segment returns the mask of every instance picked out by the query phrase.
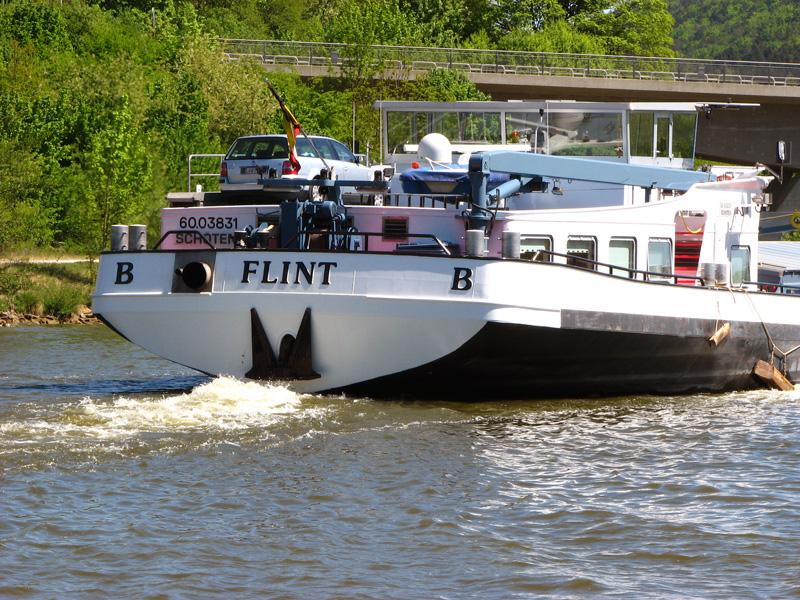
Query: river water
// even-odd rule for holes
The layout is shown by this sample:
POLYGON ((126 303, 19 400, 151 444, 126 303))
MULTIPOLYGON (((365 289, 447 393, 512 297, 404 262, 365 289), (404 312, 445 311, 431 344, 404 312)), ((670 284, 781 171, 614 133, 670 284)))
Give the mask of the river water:
POLYGON ((48 599, 141 598, 419 599, 596 598, 799 598, 800 587, 800 392, 757 392, 716 395, 461 404, 431 400, 394 402, 336 396, 299 396, 285 388, 204 377, 144 353, 101 326, 14 327, 0 332, 0 597, 48 599))

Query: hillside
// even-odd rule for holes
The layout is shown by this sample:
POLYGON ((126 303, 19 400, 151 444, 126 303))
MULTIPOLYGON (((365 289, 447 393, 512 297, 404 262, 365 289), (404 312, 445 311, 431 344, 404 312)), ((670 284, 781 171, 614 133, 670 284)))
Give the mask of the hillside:
POLYGON ((800 62, 800 5, 792 0, 707 0, 700 2, 693 0, 668 0, 670 12, 675 20, 673 35, 675 49, 681 56, 716 59, 781 62, 800 62))

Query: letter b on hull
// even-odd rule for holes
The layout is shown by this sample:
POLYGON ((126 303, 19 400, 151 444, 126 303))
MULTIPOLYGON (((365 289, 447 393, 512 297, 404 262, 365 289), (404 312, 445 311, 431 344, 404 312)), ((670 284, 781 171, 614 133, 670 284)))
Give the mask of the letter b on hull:
POLYGON ((117 265, 115 284, 121 284, 123 285, 131 283, 133 280, 133 275, 132 271, 133 267, 133 263, 127 262, 118 262, 117 265))
POLYGON ((466 291, 472 288, 473 284, 472 278, 473 276, 473 272, 471 268, 454 267, 454 274, 451 289, 453 291, 466 291))

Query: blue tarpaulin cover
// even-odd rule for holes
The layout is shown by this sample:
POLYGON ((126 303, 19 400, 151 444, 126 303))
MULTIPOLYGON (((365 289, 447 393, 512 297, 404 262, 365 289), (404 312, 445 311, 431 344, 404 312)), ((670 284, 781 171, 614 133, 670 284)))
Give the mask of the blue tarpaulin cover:
MULTIPOLYGON (((423 168, 409 169, 400 174, 401 185, 404 193, 415 194, 468 194, 470 190, 470 184, 467 169, 462 165, 452 165, 452 167, 423 168)), ((510 175, 502 173, 490 173, 488 187, 489 191, 509 180, 510 175)))

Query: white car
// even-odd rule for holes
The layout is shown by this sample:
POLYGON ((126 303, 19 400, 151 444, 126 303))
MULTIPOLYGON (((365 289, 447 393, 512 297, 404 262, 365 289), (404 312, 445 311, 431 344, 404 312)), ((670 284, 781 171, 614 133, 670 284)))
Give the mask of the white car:
MULTIPOLYGON (((296 141, 296 153, 300 166, 299 170, 294 169, 289 159, 289 143, 286 135, 251 135, 238 138, 232 145, 221 162, 219 189, 224 196, 237 196, 260 197, 266 201, 287 198, 318 198, 319 191, 317 187, 297 189, 275 187, 269 190, 257 182, 261 179, 274 178, 290 178, 313 179, 319 176, 326 163, 338 180, 376 181, 384 178, 384 166, 366 167, 344 144, 325 136, 298 137, 296 141)), ((382 203, 382 195, 374 190, 357 190, 353 187, 342 187, 342 197, 349 202, 382 203)))

